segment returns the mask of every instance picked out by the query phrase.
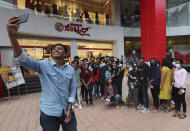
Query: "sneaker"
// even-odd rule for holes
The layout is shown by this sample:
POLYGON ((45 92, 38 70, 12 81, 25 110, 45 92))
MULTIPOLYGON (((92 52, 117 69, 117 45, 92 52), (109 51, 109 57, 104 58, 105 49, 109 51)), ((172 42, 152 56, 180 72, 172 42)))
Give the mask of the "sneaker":
POLYGON ((175 103, 172 99, 171 104, 174 105, 175 105, 175 103))
POLYGON ((149 113, 149 109, 148 108, 144 108, 141 112, 143 114, 149 113))
POLYGON ((104 97, 101 97, 101 100, 104 101, 104 97))
POLYGON ((81 110, 83 108, 81 104, 80 103, 79 108, 81 110))
POLYGON ((116 106, 117 109, 121 108, 119 107, 121 106, 116 106))
POLYGON ((139 104, 137 107, 137 109, 143 109, 144 107, 144 105, 139 104))

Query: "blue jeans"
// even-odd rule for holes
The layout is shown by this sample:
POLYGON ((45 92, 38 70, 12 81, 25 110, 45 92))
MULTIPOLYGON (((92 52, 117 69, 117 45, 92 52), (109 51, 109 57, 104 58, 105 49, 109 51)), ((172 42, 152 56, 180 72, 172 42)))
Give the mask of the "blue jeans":
MULTIPOLYGON (((113 100, 111 96, 110 102, 111 101, 114 101, 117 106, 119 105, 121 100, 121 96, 118 94, 114 95, 116 96, 113 96, 113 100)), ((108 101, 108 100, 106 98, 105 103, 106 106, 108 101)))
POLYGON ((100 83, 96 82, 93 84, 94 90, 94 96, 99 96, 99 84, 100 83))
POLYGON ((90 98, 90 104, 94 104, 93 103, 92 93, 93 87, 89 87, 88 90, 85 88, 85 100, 87 105, 88 103, 88 95, 90 98))
POLYGON ((119 104, 121 100, 121 96, 118 94, 117 93, 114 97, 114 101, 116 102, 116 105, 120 105, 119 104))
POLYGON ((65 122, 61 121, 61 118, 59 117, 51 116, 47 115, 41 111, 40 116, 40 123, 42 127, 43 131, 59 131, 60 125, 62 126, 63 131, 77 131, 77 123, 76 119, 75 114, 73 111, 71 114, 71 118, 70 122, 66 124, 65 122))

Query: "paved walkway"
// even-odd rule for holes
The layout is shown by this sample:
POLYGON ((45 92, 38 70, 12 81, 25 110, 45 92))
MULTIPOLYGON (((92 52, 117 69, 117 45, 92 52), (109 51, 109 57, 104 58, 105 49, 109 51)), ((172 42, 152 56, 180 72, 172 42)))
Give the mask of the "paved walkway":
MULTIPOLYGON (((187 113, 188 117, 184 120, 180 120, 177 118, 171 118, 172 113, 168 113, 160 112, 155 114, 153 113, 149 113, 145 115, 141 114, 138 112, 133 112, 133 109, 117 109, 114 107, 104 107, 103 102, 97 99, 94 103, 94 107, 84 107, 82 111, 77 108, 74 109, 76 114, 78 125, 78 130, 81 131, 180 131, 178 130, 185 131, 190 131, 190 113, 189 105, 190 105, 189 101, 187 102, 188 106, 187 113)), ((42 131, 39 120, 40 113, 39 109, 40 97, 40 93, 36 93, 34 94, 30 94, 25 96, 21 96, 20 99, 16 100, 6 101, 0 102, 0 131, 42 131)), ((188 97, 187 95, 187 99, 189 99, 188 97)))

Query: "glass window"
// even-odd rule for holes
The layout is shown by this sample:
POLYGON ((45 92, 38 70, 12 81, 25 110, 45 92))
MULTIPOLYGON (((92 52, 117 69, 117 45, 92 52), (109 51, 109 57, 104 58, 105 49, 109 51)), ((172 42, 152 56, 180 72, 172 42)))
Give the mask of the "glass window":
POLYGON ((167 4, 167 29, 168 31, 170 36, 174 36, 176 35, 179 37, 173 37, 172 40, 168 40, 167 43, 167 54, 171 57, 175 58, 179 58, 183 60, 184 64, 186 64, 189 68, 190 60, 190 50, 189 52, 190 46, 189 36, 190 28, 190 0, 166 0, 167 4))
POLYGON ((175 27, 184 26, 188 26, 190 21, 189 14, 190 16, 190 1, 188 0, 166 0, 167 6, 167 10, 166 14, 167 18, 167 27, 175 27))
POLYGON ((121 24, 122 26, 131 27, 135 28, 140 27, 140 1, 128 0, 121 0, 121 24))
POLYGON ((140 56, 141 54, 141 42, 139 41, 125 41, 124 45, 124 49, 125 57, 130 59, 137 60, 137 56, 140 56))
POLYGON ((177 40, 169 40, 167 41, 167 45, 168 55, 169 55, 175 58, 181 58, 179 59, 183 60, 184 64, 190 64, 190 40, 186 39, 181 39, 177 40))
POLYGON ((97 43, 91 42, 78 42, 78 56, 81 58, 90 58, 91 54, 92 55, 95 57, 110 56, 112 56, 112 44, 97 43))
POLYGON ((71 21, 80 22, 92 24, 96 24, 109 25, 111 24, 111 19, 110 21, 111 15, 111 0, 94 0, 88 1, 90 0, 78 0, 76 1, 70 0, 25 0, 13 0, 16 2, 14 2, 20 10, 21 9, 26 10, 26 11, 36 15, 41 15, 49 17, 57 17, 55 18, 71 21))
POLYGON ((51 51, 52 45, 59 43, 60 43, 67 46, 67 47, 69 51, 68 55, 66 56, 65 60, 68 61, 70 60, 70 42, 68 41, 64 41, 55 39, 51 39, 41 38, 42 39, 36 38, 32 38, 20 37, 19 36, 18 41, 22 47, 26 50, 27 54, 28 55, 32 58, 37 60, 46 59, 51 59, 51 51))

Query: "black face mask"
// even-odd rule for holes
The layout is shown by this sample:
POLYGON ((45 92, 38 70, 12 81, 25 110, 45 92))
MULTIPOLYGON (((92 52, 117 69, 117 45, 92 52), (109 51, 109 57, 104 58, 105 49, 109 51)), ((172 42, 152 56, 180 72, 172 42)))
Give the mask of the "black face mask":
POLYGON ((151 66, 155 66, 157 64, 155 62, 151 62, 151 66))

